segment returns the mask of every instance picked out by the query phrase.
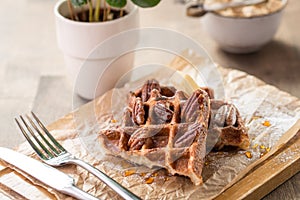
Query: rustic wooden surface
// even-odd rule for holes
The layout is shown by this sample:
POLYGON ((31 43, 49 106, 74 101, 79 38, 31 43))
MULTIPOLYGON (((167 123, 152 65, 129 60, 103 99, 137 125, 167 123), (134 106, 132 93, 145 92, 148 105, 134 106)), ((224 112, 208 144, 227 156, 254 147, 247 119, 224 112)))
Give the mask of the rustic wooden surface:
MULTIPOLYGON (((299 152, 300 138, 300 130, 297 135, 293 138, 283 147, 269 158, 264 161, 257 167, 256 167, 248 174, 246 176, 216 198, 215 200, 221 200, 234 199, 239 200, 241 199, 246 200, 250 200, 259 199, 263 197, 271 191, 277 186, 281 184, 291 177, 300 170, 300 156, 299 152), (292 152, 298 152, 296 153, 290 153, 292 152)), ((280 197, 277 195, 274 199, 298 199, 300 195, 288 194, 283 193, 280 197)), ((299 121, 296 129, 295 130, 299 129, 299 121)), ((276 190, 270 194, 276 194, 276 190)), ((266 199, 271 198, 269 196, 264 198, 266 199)))
MULTIPOLYGON (((0 146, 13 147, 25 140, 16 129, 13 118, 19 114, 32 110, 39 114, 45 123, 49 123, 69 112, 73 109, 86 102, 78 97, 73 95, 71 86, 65 76, 65 71, 62 53, 57 49, 53 8, 56 1, 50 0, 22 0, 16 1, 2 0, 0 10, 0 123, 0 146)), ((254 75, 271 84, 300 98, 300 45, 300 27, 298 26, 300 17, 300 0, 289 0, 289 4, 285 11, 282 23, 273 41, 266 46, 259 52, 248 55, 234 55, 223 52, 209 37, 202 27, 199 19, 185 17, 184 6, 177 4, 170 0, 165 0, 157 7, 153 9, 141 10, 141 27, 150 26, 163 27, 175 30, 193 38, 205 47, 214 61, 222 65, 242 70, 254 75)), ((264 200, 279 199, 300 199, 300 172, 265 197, 264 200)))

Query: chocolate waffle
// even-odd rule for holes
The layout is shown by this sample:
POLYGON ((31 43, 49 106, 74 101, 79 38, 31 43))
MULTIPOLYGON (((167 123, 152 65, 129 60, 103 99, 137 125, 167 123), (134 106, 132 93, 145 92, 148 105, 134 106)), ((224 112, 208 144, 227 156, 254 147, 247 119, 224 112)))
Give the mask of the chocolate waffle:
MULTIPOLYGON (((149 80, 138 90, 129 94, 129 105, 125 108, 121 127, 112 127, 101 131, 99 137, 102 144, 108 151, 109 154, 117 155, 131 162, 151 167, 157 166, 167 169, 172 175, 177 174, 189 177, 194 184, 198 185, 202 183, 202 178, 201 174, 206 153, 206 141, 209 123, 213 124, 214 130, 211 134, 219 134, 220 127, 212 123, 211 112, 211 98, 213 98, 213 91, 207 88, 197 88, 189 98, 183 91, 178 91, 173 87, 163 87, 155 80, 149 80)), ((227 144, 226 141, 221 140, 216 147, 219 148, 227 144)), ((213 115, 215 119, 218 115, 213 115)), ((231 145, 236 143, 227 143, 231 145)))
POLYGON ((232 104, 227 103, 219 100, 211 100, 211 118, 209 128, 207 146, 213 145, 215 149, 219 150, 226 146, 231 146, 238 147, 242 149, 246 149, 249 147, 250 143, 246 128, 239 112, 237 108, 232 104))

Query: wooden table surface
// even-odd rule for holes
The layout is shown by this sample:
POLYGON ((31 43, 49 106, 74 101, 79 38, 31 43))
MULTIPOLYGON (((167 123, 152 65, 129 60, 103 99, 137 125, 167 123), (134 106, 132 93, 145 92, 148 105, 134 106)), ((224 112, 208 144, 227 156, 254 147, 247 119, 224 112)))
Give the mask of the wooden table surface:
MULTIPOLYGON (((24 139, 17 130, 13 118, 19 114, 27 113, 31 110, 37 113, 45 123, 49 123, 60 117, 86 102, 72 93, 72 87, 65 77, 65 67, 62 54, 57 46, 53 10, 56 1, 50 0, 20 0, 16 1, 2 0, 0 10, 0 137, 0 146, 13 147, 21 143, 24 139)), ((300 42, 300 0, 290 0, 283 17, 281 25, 273 41, 266 46, 259 52, 247 55, 235 55, 223 52, 215 43, 204 30, 199 19, 195 18, 189 18, 185 16, 185 7, 170 0, 163 0, 158 7, 153 9, 141 10, 141 27, 162 27, 176 30, 194 39, 205 47, 213 60, 223 66, 235 68, 256 76, 271 84, 300 98, 300 42)), ((300 199, 300 172, 265 197, 264 200, 279 199, 300 199)))

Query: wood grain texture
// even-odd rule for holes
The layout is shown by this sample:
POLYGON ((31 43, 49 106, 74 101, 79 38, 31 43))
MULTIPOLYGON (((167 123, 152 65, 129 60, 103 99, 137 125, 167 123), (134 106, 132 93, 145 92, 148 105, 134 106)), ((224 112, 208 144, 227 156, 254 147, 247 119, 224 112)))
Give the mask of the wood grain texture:
MULTIPOLYGON (((239 199, 250 200, 260 199, 295 174, 300 171, 300 153, 299 149, 300 145, 300 130, 297 135, 286 145, 283 148, 253 170, 244 178, 227 190, 215 200, 235 199, 239 199)), ((276 194, 276 199, 295 199, 299 198, 299 191, 295 191, 288 193, 279 193, 280 197, 276 194)), ((272 198, 270 194, 266 199, 272 198)), ((293 186, 288 189, 294 190, 293 186)), ((286 182, 291 184, 291 182, 286 182)))
POLYGON ((65 76, 43 76, 40 78, 40 82, 33 104, 33 109, 32 107, 33 112, 38 113, 38 116, 43 119, 44 123, 48 124, 63 116, 67 113, 69 113, 74 110, 79 106, 85 104, 87 101, 81 98, 74 94, 72 88, 68 82, 65 76))

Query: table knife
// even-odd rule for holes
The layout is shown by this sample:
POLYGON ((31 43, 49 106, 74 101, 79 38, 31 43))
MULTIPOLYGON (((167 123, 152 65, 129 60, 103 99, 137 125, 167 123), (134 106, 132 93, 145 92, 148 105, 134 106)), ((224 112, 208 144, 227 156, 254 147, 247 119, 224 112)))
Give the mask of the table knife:
POLYGON ((74 197, 78 199, 93 200, 98 200, 97 198, 82 190, 76 187, 74 183, 74 179, 68 175, 54 168, 22 154, 12 150, 0 146, 0 158, 6 162, 16 167, 31 176, 35 178, 46 185, 54 189, 63 193, 74 197))

